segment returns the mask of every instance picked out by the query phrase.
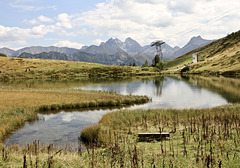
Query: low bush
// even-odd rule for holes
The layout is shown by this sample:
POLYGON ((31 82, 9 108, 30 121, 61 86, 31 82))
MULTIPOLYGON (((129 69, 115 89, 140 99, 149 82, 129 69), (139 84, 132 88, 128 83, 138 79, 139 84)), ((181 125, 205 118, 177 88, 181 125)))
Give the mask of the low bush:
POLYGON ((98 138, 99 136, 100 129, 100 125, 91 125, 93 126, 88 126, 83 129, 81 133, 81 136, 80 137, 83 142, 87 144, 99 142, 98 138))

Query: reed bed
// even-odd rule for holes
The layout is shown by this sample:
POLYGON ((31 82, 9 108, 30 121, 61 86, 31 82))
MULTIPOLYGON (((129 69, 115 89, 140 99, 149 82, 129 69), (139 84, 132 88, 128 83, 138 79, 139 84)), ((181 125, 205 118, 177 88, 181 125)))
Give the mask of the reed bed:
MULTIPOLYGON (((98 128, 98 135, 96 136, 99 140, 90 141, 94 138, 90 137, 88 142, 98 144, 95 146, 104 146, 103 150, 98 150, 104 153, 106 158, 105 163, 106 167, 181 167, 240 167, 240 105, 236 104, 206 109, 186 109, 182 110, 168 109, 140 110, 128 111, 128 110, 109 113, 104 115, 97 126, 93 126, 98 128), (160 141, 153 140, 150 142, 138 142, 137 134, 143 132, 170 132, 170 138, 160 140, 160 141), (101 140, 105 138, 105 141, 101 140)), ((89 128, 83 131, 82 136, 86 136, 85 131, 92 132, 96 135, 94 129, 89 128)), ((96 151, 95 149, 95 157, 99 157, 96 151)), ((101 161, 98 159, 94 164, 101 161)), ((95 166, 101 166, 96 164, 95 166)))
POLYGON ((49 89, 6 89, 0 89, 1 100, 0 103, 0 143, 4 136, 18 128, 22 126, 26 122, 36 120, 38 112, 43 112, 51 110, 72 109, 77 109, 91 107, 106 107, 121 106, 135 104, 146 103, 149 99, 145 96, 124 96, 111 91, 95 91, 73 90, 65 90, 57 89, 59 90, 49 89))
POLYGON ((24 147, 14 146, 7 147, 0 144, 0 166, 5 167, 105 167, 131 167, 135 168, 142 167, 159 167, 163 168, 176 167, 240 167, 240 104, 234 104, 214 108, 202 109, 186 109, 182 110, 168 109, 140 110, 128 111, 130 110, 123 110, 105 114, 99 124, 87 127, 79 139, 79 148, 74 150, 69 147, 60 148, 49 145, 42 146, 36 141, 24 147), (158 141, 154 140, 146 142, 140 142, 136 135, 141 132, 169 132, 171 137, 158 141), (89 138, 85 151, 82 150, 81 137, 83 140, 83 134, 89 138))
POLYGON ((73 152, 72 153, 70 148, 66 146, 65 148, 54 147, 53 145, 40 145, 38 141, 33 142, 33 143, 26 146, 22 146, 22 147, 15 145, 10 146, 6 146, 0 145, 1 154, 0 163, 0 167, 9 168, 17 168, 19 167, 26 168, 30 167, 31 168, 56 167, 73 167, 84 168, 86 164, 86 162, 83 158, 84 158, 84 154, 82 154, 82 157, 78 157, 80 155, 73 152))

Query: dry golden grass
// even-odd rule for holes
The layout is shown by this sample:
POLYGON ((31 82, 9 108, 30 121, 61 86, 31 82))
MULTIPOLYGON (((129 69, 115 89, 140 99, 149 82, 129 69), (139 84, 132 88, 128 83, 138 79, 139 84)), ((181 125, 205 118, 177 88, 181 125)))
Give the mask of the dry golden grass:
POLYGON ((1 99, 0 106, 15 108, 20 107, 38 107, 43 105, 62 104, 72 104, 81 102, 94 101, 102 101, 102 100, 106 101, 119 100, 124 99, 124 96, 115 94, 110 94, 106 92, 83 91, 63 91, 65 90, 59 91, 55 91, 41 90, 42 91, 36 90, 9 90, 11 91, 4 90, 0 90, 0 93, 2 97, 1 99))
POLYGON ((103 77, 133 76, 142 75, 140 76, 147 75, 155 75, 160 74, 156 68, 150 67, 147 70, 140 67, 118 66, 112 66, 93 63, 82 62, 70 61, 54 60, 34 59, 16 58, 0 57, 0 71, 3 73, 0 73, 0 80, 28 79, 44 79, 48 78, 55 79, 73 79, 87 77, 94 77, 92 76, 103 77))
POLYGON ((124 104, 144 103, 148 101, 148 97, 134 96, 125 96, 117 94, 113 92, 95 91, 71 90, 58 90, 50 89, 52 90, 36 89, 1 89, 0 92, 1 97, 0 106, 0 140, 6 135, 10 132, 23 125, 26 121, 30 121, 36 119, 38 110, 43 111, 65 109, 71 109, 91 107, 101 107, 120 106, 124 104))
POLYGON ((73 152, 63 151, 58 148, 53 148, 50 146, 46 145, 42 146, 35 143, 33 143, 28 146, 24 147, 20 147, 15 145, 14 146, 6 147, 0 145, 1 152, 3 155, 0 160, 0 167, 9 168, 16 168, 23 167, 24 163, 23 155, 24 156, 26 156, 26 160, 25 165, 28 167, 73 167, 84 168, 88 162, 87 161, 83 159, 87 155, 86 153, 81 156, 83 157, 81 157, 77 154, 73 152))
POLYGON ((233 74, 238 73, 240 72, 240 31, 233 33, 221 39, 215 41, 209 44, 194 50, 184 55, 166 63, 168 70, 166 70, 162 73, 175 73, 180 71, 176 67, 180 67, 184 64, 193 62, 192 61, 192 54, 198 52, 199 52, 198 57, 198 63, 197 63, 190 65, 191 69, 190 73, 214 72, 222 74, 229 72, 232 72, 233 74), (182 62, 182 65, 179 64, 182 62))
MULTIPOLYGON (((240 127, 239 123, 240 119, 240 104, 232 104, 219 107, 203 109, 182 109, 184 110, 171 109, 130 110, 117 111, 105 114, 100 121, 98 125, 94 125, 93 127, 99 127, 98 130, 103 133, 95 137, 101 140, 101 136, 108 137, 108 141, 105 141, 106 145, 105 149, 101 152, 108 156, 110 158, 105 160, 112 160, 116 165, 120 166, 121 164, 128 165, 125 167, 156 167, 163 165, 166 167, 240 167, 240 145, 239 147, 240 141, 240 127), (138 134, 143 132, 169 132, 170 137, 159 141, 155 140, 147 142, 139 142, 138 134), (111 131, 112 135, 109 135, 111 131)), ((97 135, 90 127, 84 131, 97 135)), ((100 162, 100 160, 96 160, 93 164, 100 162)), ((111 167, 110 163, 107 167, 111 167)))

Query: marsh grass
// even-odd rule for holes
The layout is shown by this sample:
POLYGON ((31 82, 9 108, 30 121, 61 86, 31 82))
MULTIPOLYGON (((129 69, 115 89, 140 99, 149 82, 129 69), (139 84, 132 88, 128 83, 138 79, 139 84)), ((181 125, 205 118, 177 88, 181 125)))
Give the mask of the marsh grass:
POLYGON ((80 158, 78 154, 71 152, 69 152, 69 149, 65 148, 54 147, 53 145, 40 145, 38 141, 33 142, 33 143, 23 147, 20 147, 16 145, 11 146, 7 147, 7 146, 0 145, 1 154, 0 163, 0 167, 13 168, 21 167, 25 168, 29 167, 33 168, 48 167, 80 167, 84 168, 87 163, 84 159, 86 157, 84 152, 80 158))
MULTIPOLYGON (((240 107, 239 103, 234 105, 228 105, 214 108, 204 109, 187 109, 181 110, 169 109, 139 110, 129 111, 129 110, 113 112, 104 115, 100 121, 98 127, 99 133, 97 138, 101 139, 101 136, 108 137, 108 141, 96 141, 99 143, 104 142, 103 147, 104 154, 108 156, 107 160, 115 162, 113 163, 110 162, 106 163, 107 167, 112 167, 112 164, 117 167, 125 166, 122 167, 239 167, 240 159, 240 107), (142 142, 138 142, 137 134, 141 132, 170 132, 170 138, 164 139, 160 141, 142 142)), ((92 129, 89 126, 88 129, 83 131, 82 136, 87 131, 92 129)))
POLYGON ((0 159, 0 166, 5 167, 42 167, 131 167, 135 168, 140 167, 217 167, 231 167, 236 168, 240 166, 240 109, 240 104, 234 104, 214 108, 202 109, 182 109, 184 110, 168 109, 136 110, 131 111, 127 110, 123 110, 105 114, 98 125, 89 126, 85 128, 82 134, 89 134, 85 137, 90 137, 85 151, 80 150, 76 151, 65 148, 58 148, 51 145, 41 146, 38 141, 25 147, 13 146, 8 147, 0 145, 1 156, 0 159), (170 132, 170 137, 159 141, 154 140, 149 142, 138 142, 137 134, 141 132, 164 132, 170 132))
POLYGON ((21 126, 26 122, 36 120, 38 112, 44 112, 52 110, 56 110, 67 109, 67 110, 74 109, 78 109, 92 107, 103 107, 120 106, 134 104, 146 103, 148 100, 148 98, 144 96, 124 96, 113 92, 103 91, 86 91, 82 90, 46 89, 20 89, 9 88, 5 89, 0 89, 1 100, 0 103, 0 140, 3 140, 4 136, 5 136, 21 126))

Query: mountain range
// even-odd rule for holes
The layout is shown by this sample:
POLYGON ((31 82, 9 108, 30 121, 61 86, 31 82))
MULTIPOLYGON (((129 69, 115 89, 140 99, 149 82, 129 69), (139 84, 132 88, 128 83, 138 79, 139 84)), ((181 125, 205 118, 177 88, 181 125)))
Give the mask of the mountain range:
MULTIPOLYGON (((97 45, 85 46, 83 48, 79 49, 64 47, 58 47, 52 46, 48 47, 36 46, 23 48, 19 50, 14 50, 7 48, 1 48, 0 52, 10 57, 15 56, 19 56, 29 58, 56 59, 70 60, 77 61, 82 61, 100 63, 108 65, 117 65, 124 64, 128 65, 130 62, 134 62, 138 65, 142 65, 147 60, 150 65, 155 55, 155 48, 150 45, 142 46, 136 41, 129 37, 124 42, 116 38, 114 39, 112 38, 105 42, 102 42, 98 47, 97 45)), ((165 43, 162 45, 163 59, 165 61, 174 59, 190 51, 205 45, 212 42, 214 40, 204 40, 201 36, 197 36, 192 38, 185 46, 181 48, 177 46, 176 47, 172 47, 165 43)))

